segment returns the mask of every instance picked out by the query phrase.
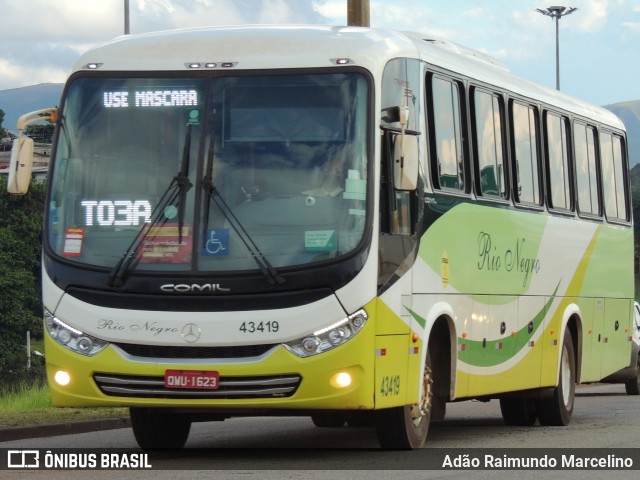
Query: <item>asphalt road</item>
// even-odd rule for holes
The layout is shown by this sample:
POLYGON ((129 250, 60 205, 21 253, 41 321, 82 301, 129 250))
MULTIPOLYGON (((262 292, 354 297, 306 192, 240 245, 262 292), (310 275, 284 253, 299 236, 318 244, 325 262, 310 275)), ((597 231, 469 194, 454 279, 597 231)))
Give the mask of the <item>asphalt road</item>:
MULTIPOLYGON (((535 479, 544 478, 617 479, 638 478, 638 471, 517 471, 485 471, 427 470, 423 461, 435 451, 475 455, 477 448, 496 448, 498 453, 512 455, 516 448, 542 448, 554 453, 563 448, 634 448, 640 446, 640 397, 627 396, 621 385, 595 385, 578 388, 573 418, 569 427, 509 427, 504 425, 497 401, 484 403, 472 401, 449 404, 445 421, 431 426, 427 449, 411 452, 388 452, 380 450, 373 429, 348 427, 323 429, 315 427, 309 418, 243 418, 217 422, 194 424, 185 449, 179 452, 168 452, 151 457, 153 471, 103 471, 98 478, 280 478, 347 479, 396 477, 401 470, 403 478, 502 478, 535 479)), ((71 435, 34 438, 0 443, 0 448, 136 449, 137 445, 130 427, 112 430, 71 435)), ((21 475, 28 473, 30 478, 53 480, 59 479, 96 478, 97 472, 34 471, 28 472, 0 471, 0 478, 28 478, 21 475)))

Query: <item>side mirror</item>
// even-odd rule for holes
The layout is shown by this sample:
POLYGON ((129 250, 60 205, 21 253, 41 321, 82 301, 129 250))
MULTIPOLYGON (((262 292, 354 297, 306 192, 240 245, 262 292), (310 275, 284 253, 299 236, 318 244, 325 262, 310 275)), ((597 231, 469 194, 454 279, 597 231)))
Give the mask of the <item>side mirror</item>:
POLYGON ((27 193, 31 179, 34 144, 33 139, 25 136, 22 136, 15 139, 13 145, 11 155, 7 185, 7 190, 9 194, 23 195, 27 193))
POLYGON ((28 113, 20 117, 17 123, 18 137, 14 141, 12 148, 7 185, 7 190, 9 194, 23 195, 27 193, 31 178, 34 147, 34 143, 32 139, 24 135, 23 131, 29 124, 44 120, 54 124, 57 120, 58 116, 58 108, 49 108, 28 113))
POLYGON ((416 190, 417 184, 419 169, 419 147, 418 149, 419 137, 416 135, 409 135, 402 133, 396 141, 393 154, 394 176, 394 187, 398 190, 416 190))

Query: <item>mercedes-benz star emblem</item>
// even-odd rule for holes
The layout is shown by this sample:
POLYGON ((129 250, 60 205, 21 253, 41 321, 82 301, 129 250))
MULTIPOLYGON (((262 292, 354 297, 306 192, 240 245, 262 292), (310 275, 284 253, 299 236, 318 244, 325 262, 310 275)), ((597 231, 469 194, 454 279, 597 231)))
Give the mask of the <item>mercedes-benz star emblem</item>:
POLYGON ((189 343, 193 343, 197 341, 200 337, 202 332, 200 328, 194 323, 190 323, 185 325, 182 329, 181 334, 185 341, 189 343))

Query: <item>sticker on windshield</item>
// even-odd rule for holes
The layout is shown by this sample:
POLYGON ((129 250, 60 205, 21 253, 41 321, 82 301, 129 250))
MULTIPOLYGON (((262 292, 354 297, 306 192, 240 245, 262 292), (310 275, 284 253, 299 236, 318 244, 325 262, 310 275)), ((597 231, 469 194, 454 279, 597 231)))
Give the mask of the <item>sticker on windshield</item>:
POLYGON ((322 230, 320 231, 305 231, 305 251, 316 252, 331 252, 336 250, 336 230, 322 230))
POLYGON ((187 124, 190 125, 199 125, 200 123, 200 114, 199 110, 193 109, 188 112, 188 117, 187 124))
POLYGON ((179 235, 179 227, 176 225, 167 225, 165 226, 158 226, 150 228, 142 243, 139 253, 139 257, 138 261, 141 263, 187 263, 191 262, 192 242, 191 228, 187 225, 182 226, 182 235, 179 235))
POLYGON ((202 254, 206 256, 227 256, 229 253, 229 229, 221 228, 216 228, 207 230, 207 239, 204 246, 202 254))
POLYGON ((84 228, 66 228, 65 239, 63 251, 63 256, 80 256, 84 237, 84 228))

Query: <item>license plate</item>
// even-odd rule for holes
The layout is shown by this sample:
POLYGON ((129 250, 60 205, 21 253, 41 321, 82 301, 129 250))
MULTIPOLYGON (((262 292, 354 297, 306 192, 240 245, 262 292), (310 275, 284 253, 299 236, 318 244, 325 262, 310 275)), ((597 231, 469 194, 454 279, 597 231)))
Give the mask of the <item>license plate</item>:
POLYGON ((166 370, 164 380, 165 388, 172 389, 195 389, 214 390, 219 388, 219 372, 215 371, 176 370, 166 370))

